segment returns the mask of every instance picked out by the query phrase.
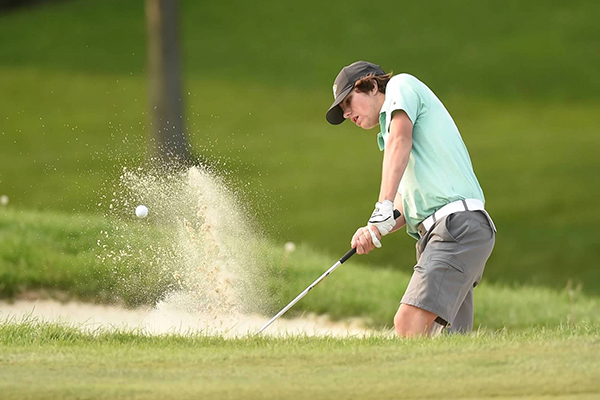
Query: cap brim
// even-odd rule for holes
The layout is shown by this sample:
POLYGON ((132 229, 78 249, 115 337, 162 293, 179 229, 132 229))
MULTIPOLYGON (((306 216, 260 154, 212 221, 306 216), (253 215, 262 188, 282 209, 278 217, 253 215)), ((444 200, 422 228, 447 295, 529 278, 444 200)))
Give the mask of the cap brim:
POLYGON ((329 123, 333 125, 338 125, 342 123, 345 119, 343 116, 343 111, 339 104, 346 98, 353 88, 354 87, 350 86, 339 94, 329 109, 326 114, 326 118, 329 123))

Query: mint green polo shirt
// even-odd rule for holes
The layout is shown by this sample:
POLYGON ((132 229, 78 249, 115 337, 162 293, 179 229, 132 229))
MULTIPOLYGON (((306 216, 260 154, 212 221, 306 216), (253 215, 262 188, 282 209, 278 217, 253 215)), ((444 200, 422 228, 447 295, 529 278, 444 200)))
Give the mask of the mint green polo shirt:
POLYGON ((379 118, 381 130, 378 136, 378 143, 380 150, 384 150, 388 138, 392 113, 397 110, 404 110, 413 124, 413 141, 408 164, 401 180, 398 191, 402 197, 408 235, 418 239, 417 227, 423 220, 448 203, 463 199, 477 199, 485 201, 482 189, 474 173, 469 154, 456 125, 443 104, 429 88, 415 77, 408 74, 400 74, 391 78, 386 88, 385 99, 379 118))

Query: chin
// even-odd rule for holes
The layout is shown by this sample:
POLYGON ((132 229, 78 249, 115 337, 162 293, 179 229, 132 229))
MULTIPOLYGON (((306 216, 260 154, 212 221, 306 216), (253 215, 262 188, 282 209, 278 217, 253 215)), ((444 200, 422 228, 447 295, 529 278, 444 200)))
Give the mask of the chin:
POLYGON ((367 130, 373 129, 377 124, 363 124, 361 127, 362 129, 367 130))

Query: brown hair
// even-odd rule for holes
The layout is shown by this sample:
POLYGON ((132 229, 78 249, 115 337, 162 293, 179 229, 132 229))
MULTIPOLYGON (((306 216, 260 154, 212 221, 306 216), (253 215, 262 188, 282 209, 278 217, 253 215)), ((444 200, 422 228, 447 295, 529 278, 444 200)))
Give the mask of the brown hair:
POLYGON ((393 72, 383 75, 376 75, 372 73, 356 81, 354 87, 357 92, 361 92, 366 93, 370 92, 375 86, 377 83, 377 88, 379 92, 385 94, 385 90, 387 85, 393 74, 393 72))

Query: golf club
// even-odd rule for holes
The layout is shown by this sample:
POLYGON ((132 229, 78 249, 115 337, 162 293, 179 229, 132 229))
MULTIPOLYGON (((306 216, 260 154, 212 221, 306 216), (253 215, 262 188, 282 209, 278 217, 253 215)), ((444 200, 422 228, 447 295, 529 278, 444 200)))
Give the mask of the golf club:
MULTIPOLYGON (((285 307, 280 311, 260 329, 257 333, 257 335, 263 331, 277 319, 281 316, 297 303, 300 300, 313 288, 318 284, 326 277, 347 260, 356 253, 356 248, 352 248, 343 256, 331 267, 310 285, 285 307)), ((394 219, 399 218, 401 214, 399 210, 394 210, 394 219)))

